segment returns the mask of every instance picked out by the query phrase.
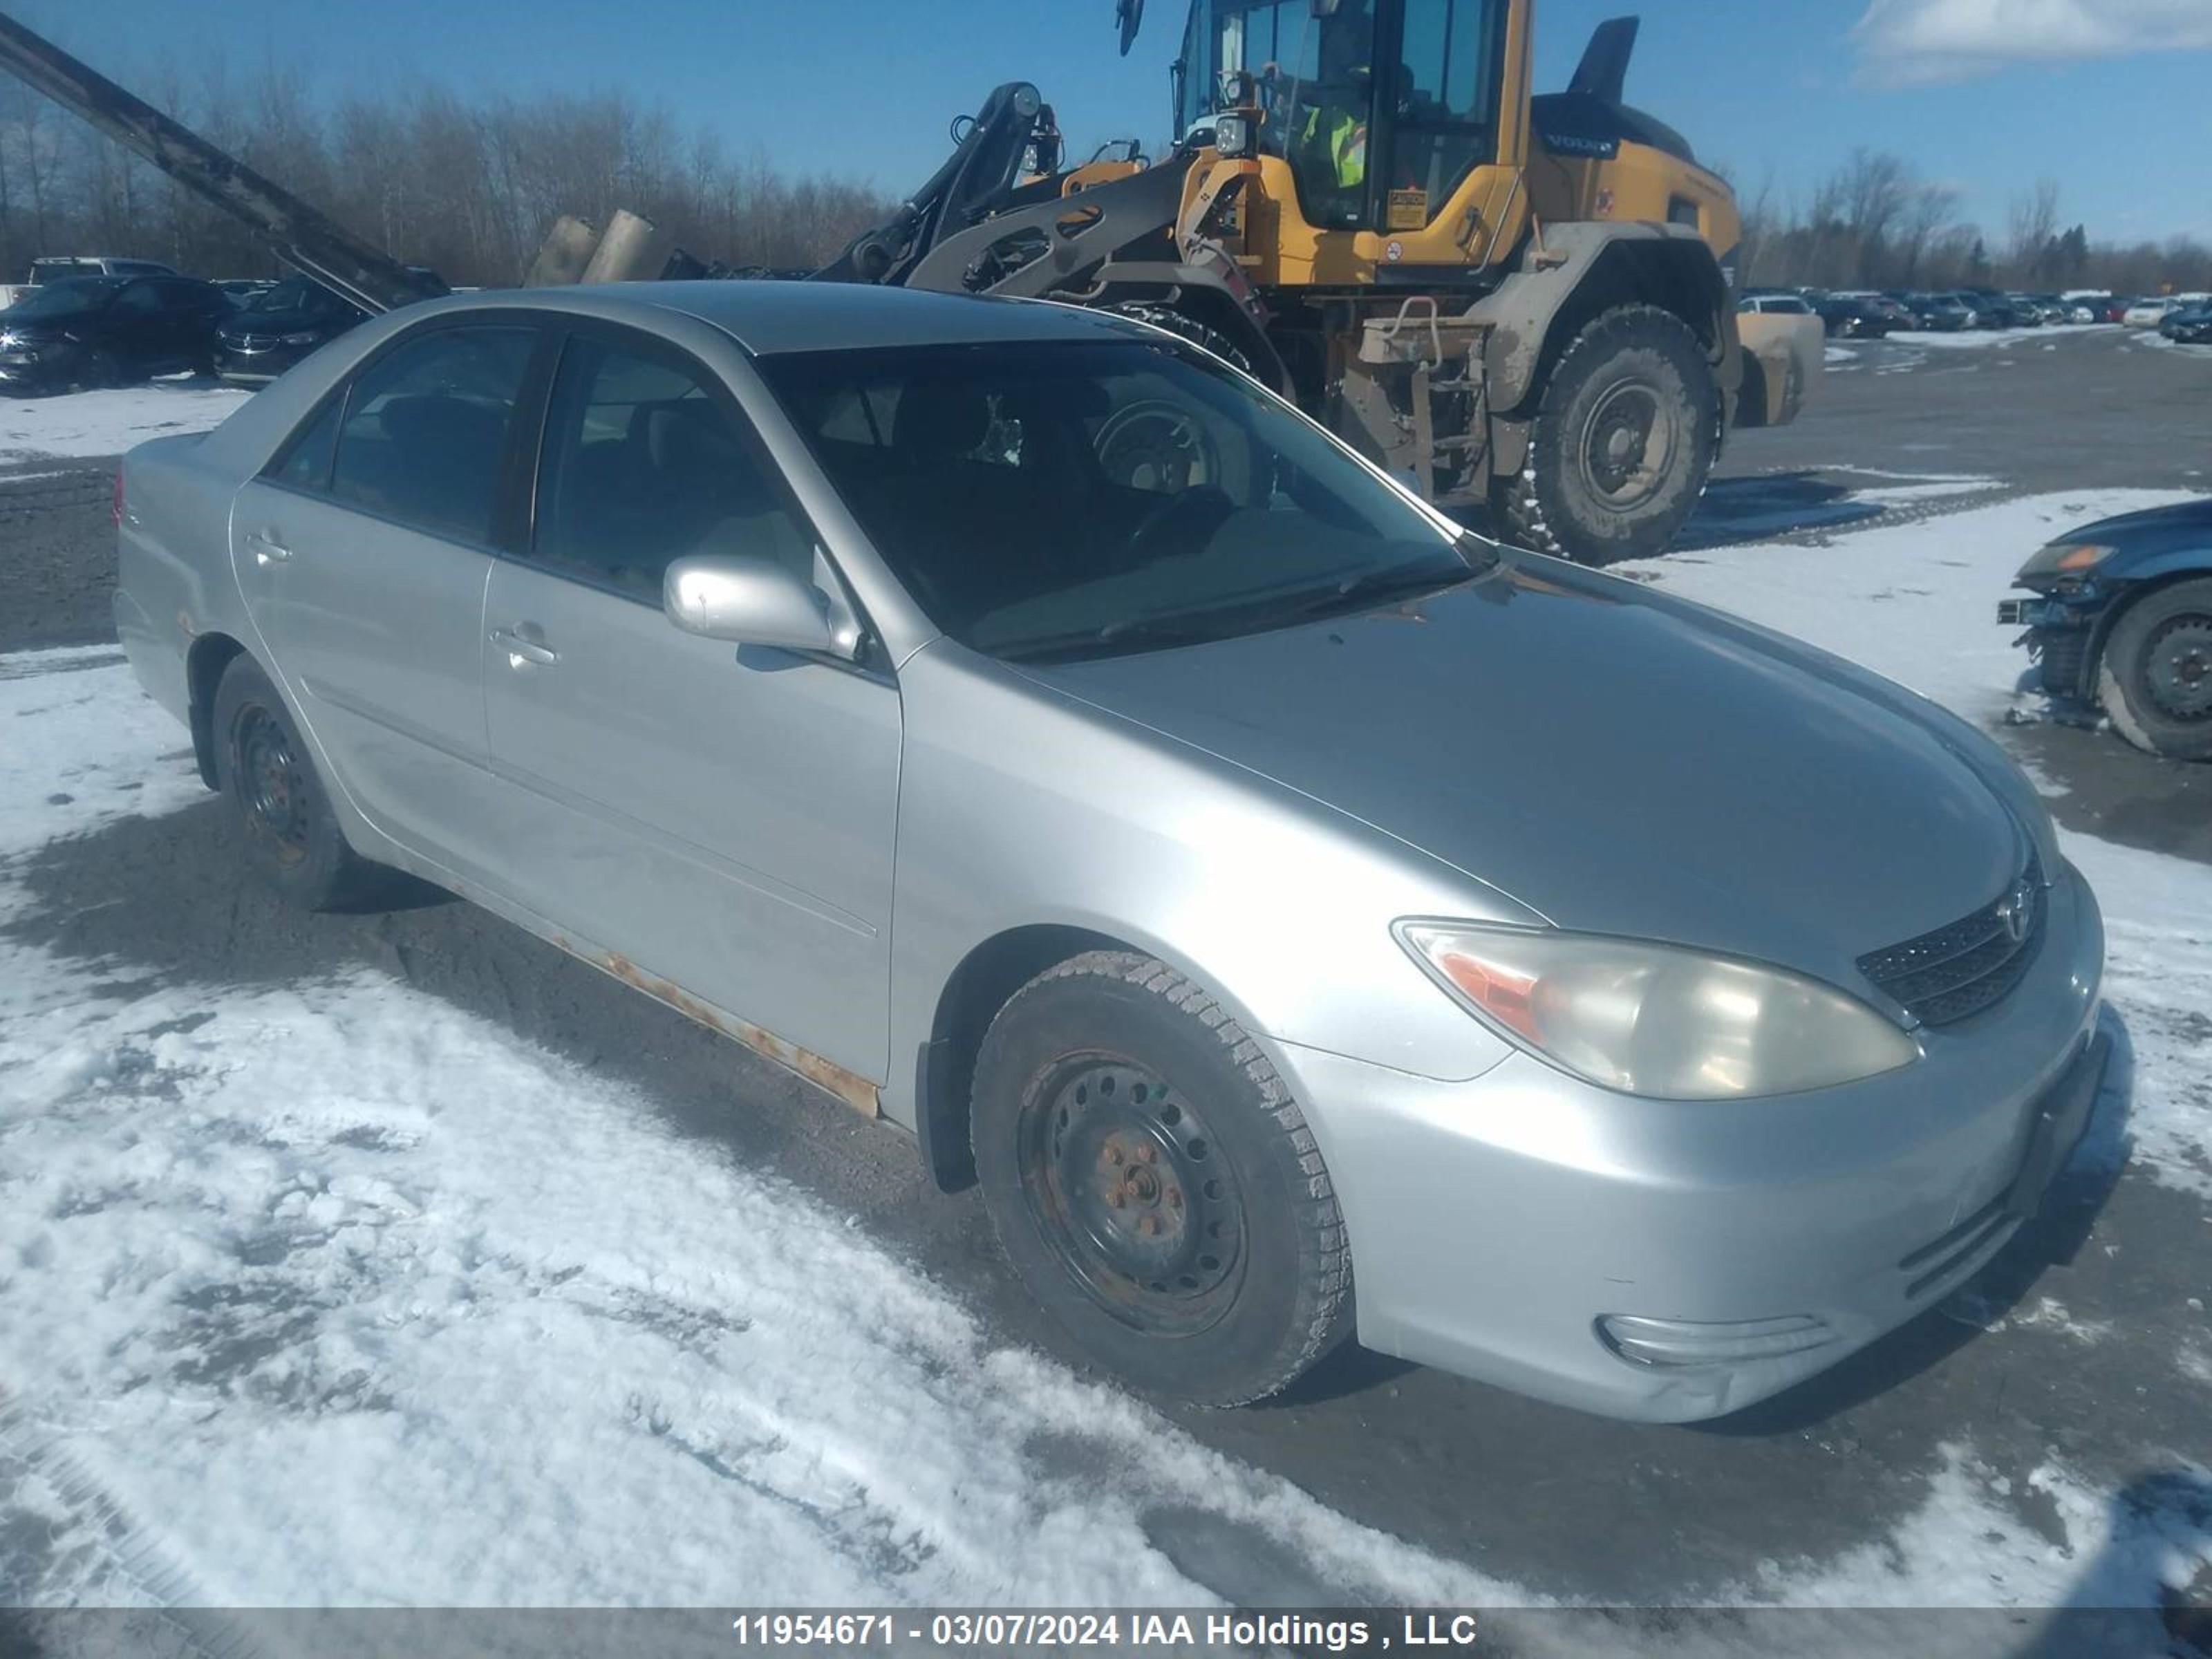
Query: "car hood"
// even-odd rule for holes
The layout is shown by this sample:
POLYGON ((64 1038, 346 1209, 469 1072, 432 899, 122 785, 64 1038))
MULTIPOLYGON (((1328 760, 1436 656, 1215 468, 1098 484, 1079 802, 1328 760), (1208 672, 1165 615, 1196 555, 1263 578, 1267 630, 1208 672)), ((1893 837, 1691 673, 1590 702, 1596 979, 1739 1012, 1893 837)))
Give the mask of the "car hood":
POLYGON ((44 312, 33 317, 12 318, 7 310, 0 310, 0 331, 25 335, 56 333, 97 320, 104 314, 100 310, 95 308, 61 312, 44 312))
POLYGON ((2122 566, 2151 556, 2212 548, 2212 495, 2191 501, 2119 514, 2069 529, 2050 537, 2050 543, 2092 543, 2109 544, 2117 550, 2114 558, 2099 568, 2108 574, 2117 574, 2122 566))
POLYGON ((1413 604, 1233 640, 1115 659, 1022 667, 1029 678, 1310 796, 1478 878, 1564 927, 1675 941, 1847 978, 1857 957, 1953 921, 1996 896, 2017 873, 2028 843, 2021 824, 1964 754, 1973 737, 1909 692, 1826 654, 1698 606, 1556 562, 1516 556, 1487 577, 1413 604))

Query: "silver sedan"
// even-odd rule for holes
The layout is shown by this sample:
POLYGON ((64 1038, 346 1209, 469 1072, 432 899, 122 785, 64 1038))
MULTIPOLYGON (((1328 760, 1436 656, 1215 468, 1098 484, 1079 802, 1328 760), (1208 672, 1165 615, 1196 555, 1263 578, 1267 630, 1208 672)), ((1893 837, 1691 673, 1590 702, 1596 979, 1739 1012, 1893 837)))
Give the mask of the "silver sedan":
POLYGON ((205 437, 157 439, 129 455, 120 488, 118 632, 147 690, 183 720, 252 861, 303 905, 364 904, 393 869, 446 886, 791 1067, 854 1109, 910 1133, 940 1186, 979 1182, 1014 1271, 1091 1353, 1140 1387, 1219 1404, 1279 1391, 1344 1339, 1610 1415, 1684 1420, 1730 1412, 1835 1363, 1971 1275, 2033 1210, 2081 1131, 2101 1072, 2100 913, 2027 783, 1982 736, 1911 692, 1786 639, 1654 591, 1470 536, 1242 374, 1155 328, 1079 310, 829 285, 736 282, 479 295, 408 308, 327 346, 205 437))

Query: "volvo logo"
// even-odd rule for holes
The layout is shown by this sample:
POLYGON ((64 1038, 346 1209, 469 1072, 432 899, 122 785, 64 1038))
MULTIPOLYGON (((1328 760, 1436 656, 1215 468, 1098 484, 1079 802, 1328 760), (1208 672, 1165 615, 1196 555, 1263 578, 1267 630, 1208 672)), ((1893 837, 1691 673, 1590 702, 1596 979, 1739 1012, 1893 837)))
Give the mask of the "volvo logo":
POLYGON ((1995 914, 2010 940, 2017 944, 2026 938, 2033 912, 2035 890, 2032 883, 2023 877, 1997 904, 1995 914))

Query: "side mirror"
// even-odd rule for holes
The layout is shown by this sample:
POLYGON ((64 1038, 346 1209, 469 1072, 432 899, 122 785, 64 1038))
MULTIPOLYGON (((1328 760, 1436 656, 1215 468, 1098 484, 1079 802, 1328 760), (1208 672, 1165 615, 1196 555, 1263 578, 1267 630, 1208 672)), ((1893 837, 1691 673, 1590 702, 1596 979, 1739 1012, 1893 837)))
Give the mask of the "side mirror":
POLYGON ((782 565, 761 558, 696 555, 675 560, 667 568, 664 580, 664 610, 670 621, 680 629, 708 638, 789 651, 851 654, 838 651, 826 597, 782 565))

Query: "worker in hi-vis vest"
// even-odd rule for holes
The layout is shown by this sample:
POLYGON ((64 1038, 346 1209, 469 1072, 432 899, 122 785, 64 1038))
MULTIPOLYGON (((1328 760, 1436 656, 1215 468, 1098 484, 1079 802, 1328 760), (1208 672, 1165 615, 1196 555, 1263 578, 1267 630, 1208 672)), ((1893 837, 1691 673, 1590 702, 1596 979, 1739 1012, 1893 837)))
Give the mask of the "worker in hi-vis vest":
POLYGON ((1305 188, 1317 185, 1346 198, 1340 205, 1347 210, 1357 210, 1353 200, 1366 181, 1367 118, 1375 27, 1369 0, 1341 0, 1335 10, 1318 20, 1317 76, 1312 80, 1282 77, 1279 64, 1271 62, 1263 66, 1262 78, 1278 88, 1278 118, 1288 118, 1284 146, 1305 188))

